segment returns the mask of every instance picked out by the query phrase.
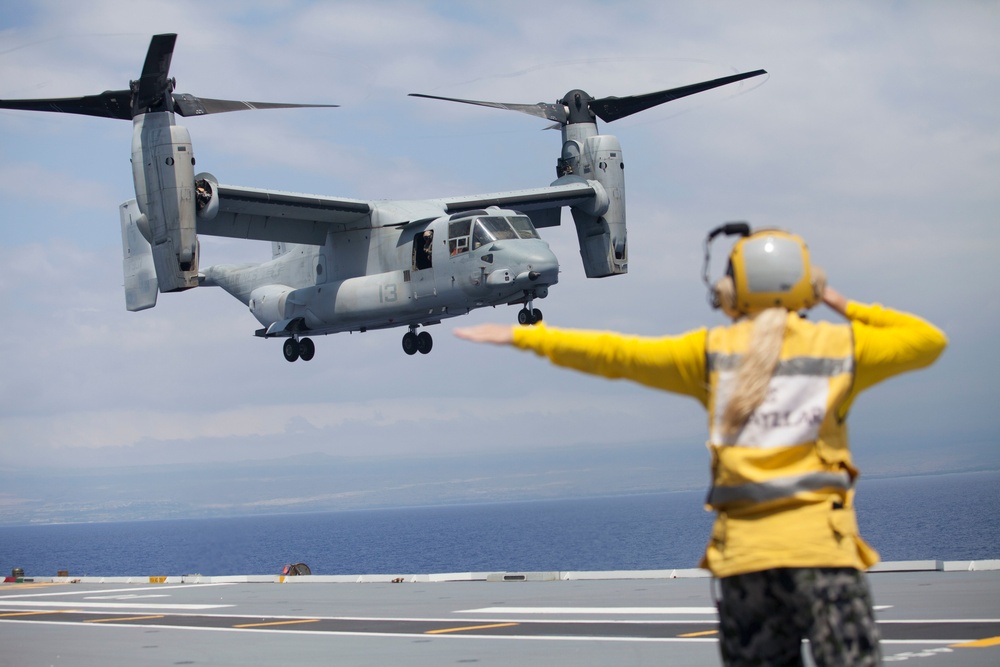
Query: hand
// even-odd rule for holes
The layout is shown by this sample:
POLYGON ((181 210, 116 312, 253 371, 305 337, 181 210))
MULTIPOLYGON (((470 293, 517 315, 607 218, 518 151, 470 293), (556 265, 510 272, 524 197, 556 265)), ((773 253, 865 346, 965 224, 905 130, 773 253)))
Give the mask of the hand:
POLYGON ((848 302, 848 299, 831 287, 827 286, 824 290, 823 295, 823 300, 825 304, 838 313, 846 317, 846 310, 848 302))
POLYGON ((488 323, 475 326, 458 328, 453 330, 454 335, 462 339, 478 343, 486 343, 500 345, 509 345, 513 343, 513 328, 511 325, 493 324, 488 323))

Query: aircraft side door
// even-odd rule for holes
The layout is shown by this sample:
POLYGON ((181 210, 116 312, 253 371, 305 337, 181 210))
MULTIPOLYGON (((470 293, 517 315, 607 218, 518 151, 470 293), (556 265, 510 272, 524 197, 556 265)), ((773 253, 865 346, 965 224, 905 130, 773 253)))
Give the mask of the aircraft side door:
POLYGON ((436 295, 436 291, 434 279, 434 265, 436 245, 435 240, 435 233, 433 228, 429 227, 423 231, 415 234, 412 247, 412 262, 410 276, 412 294, 415 299, 430 297, 436 295))

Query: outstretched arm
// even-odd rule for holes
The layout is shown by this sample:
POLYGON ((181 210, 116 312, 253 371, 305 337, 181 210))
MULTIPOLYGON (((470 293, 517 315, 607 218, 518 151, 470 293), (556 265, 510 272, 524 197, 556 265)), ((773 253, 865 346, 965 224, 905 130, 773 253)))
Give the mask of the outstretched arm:
POLYGON ((474 326, 457 328, 453 330, 454 335, 462 339, 478 343, 485 343, 499 345, 512 345, 514 339, 513 326, 491 323, 487 323, 474 326))
POLYGON ((454 329, 455 336, 472 342, 515 346, 548 358, 557 365, 613 379, 627 379, 649 386, 695 397, 704 404, 707 400, 707 383, 705 365, 705 347, 706 331, 701 329, 681 335, 654 338, 623 335, 615 332, 575 330, 549 328, 543 323, 532 327, 517 327, 509 325, 487 324, 454 329))

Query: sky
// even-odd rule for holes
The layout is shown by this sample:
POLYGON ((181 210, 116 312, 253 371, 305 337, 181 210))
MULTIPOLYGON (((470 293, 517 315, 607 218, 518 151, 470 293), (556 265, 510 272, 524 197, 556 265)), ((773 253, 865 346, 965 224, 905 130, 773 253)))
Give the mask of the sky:
MULTIPOLYGON (((562 264, 560 280, 540 306, 549 325, 661 335, 725 323, 707 304, 701 277, 703 237, 715 226, 734 219, 801 233, 834 286, 849 297, 921 314, 947 332, 951 346, 934 367, 874 387, 857 402, 850 420, 855 451, 899 451, 900 471, 1000 466, 997 404, 1000 204, 1000 2, 691 2, 578 0, 571 5, 533 2, 145 1, 0 1, 0 6, 0 99, 66 97, 124 88, 138 75, 152 34, 178 32, 171 70, 179 91, 215 98, 338 104, 341 108, 246 112, 177 120, 191 131, 198 166, 229 184, 367 199, 429 198, 543 186, 554 180, 561 139, 543 120, 516 113, 407 97, 410 92, 506 102, 553 102, 575 87, 598 96, 641 94, 763 67, 769 75, 668 104, 598 128, 620 138, 626 165, 629 274, 606 279, 586 280, 567 211, 562 226, 542 231, 562 264)), ((65 467, 264 460, 316 452, 339 457, 408 457, 478 454, 504 465, 524 464, 538 448, 661 442, 666 451, 704 447, 706 417, 692 400, 557 369, 527 353, 472 345, 451 336, 454 327, 486 321, 515 322, 517 307, 485 309, 434 327, 434 352, 409 358, 400 348, 401 329, 319 337, 314 361, 288 364, 277 341, 253 338, 258 323, 242 304, 213 287, 160 296, 156 309, 131 314, 124 309, 118 204, 134 197, 129 166, 131 129, 127 121, 0 110, 0 466, 65 467)), ((202 237, 202 265, 270 259, 269 244, 202 237)), ((712 276, 721 274, 728 243, 714 243, 712 276)), ((837 319, 821 307, 813 317, 837 319)))

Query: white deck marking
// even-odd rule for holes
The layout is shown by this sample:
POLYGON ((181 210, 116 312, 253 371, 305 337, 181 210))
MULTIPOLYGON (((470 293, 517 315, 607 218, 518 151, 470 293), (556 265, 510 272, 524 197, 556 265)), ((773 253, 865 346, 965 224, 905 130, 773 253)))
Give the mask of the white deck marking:
POLYGON ((236 605, 222 604, 187 604, 125 603, 107 602, 103 603, 95 602, 57 601, 19 600, 9 601, 0 599, 0 607, 4 608, 13 607, 46 608, 81 609, 141 609, 178 611, 179 610, 199 610, 229 608, 236 605))
POLYGON ((64 596, 71 595, 89 595, 115 593, 133 593, 139 591, 147 591, 154 590, 159 591, 184 588, 189 589, 218 586, 230 586, 235 584, 228 582, 221 583, 167 585, 157 584, 138 588, 134 586, 117 589, 108 589, 62 590, 57 592, 5 595, 0 595, 0 602, 15 598, 64 596))
POLYGON ((685 614, 695 614, 714 615, 717 611, 715 607, 489 607, 477 609, 460 610, 453 613, 514 614, 570 614, 593 615, 626 615, 649 614, 662 615, 685 614))
POLYGON ((89 600, 100 600, 104 599, 111 600, 126 600, 137 599, 162 598, 171 597, 171 594, 156 594, 138 595, 132 594, 130 595, 113 595, 91 596, 83 598, 89 600))

